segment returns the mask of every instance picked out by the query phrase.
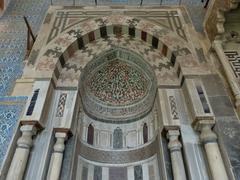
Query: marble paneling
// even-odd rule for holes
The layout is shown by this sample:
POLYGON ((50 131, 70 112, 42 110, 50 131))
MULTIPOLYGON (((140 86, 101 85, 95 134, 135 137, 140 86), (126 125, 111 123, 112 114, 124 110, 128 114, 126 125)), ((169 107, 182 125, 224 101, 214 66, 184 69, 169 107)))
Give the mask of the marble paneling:
POLYGON ((125 167, 110 167, 109 170, 109 180, 125 180, 129 179, 127 177, 127 168, 125 167))
POLYGON ((88 180, 88 168, 84 166, 82 170, 82 174, 81 179, 84 180, 88 180))
POLYGON ((149 176, 149 180, 155 180, 155 176, 154 167, 153 165, 149 165, 148 168, 149 173, 148 171, 149 176))
POLYGON ((222 81, 218 75, 205 75, 201 76, 202 81, 204 85, 206 92, 208 96, 223 96, 227 95, 227 93, 222 82, 222 81))
POLYGON ((161 140, 162 140, 163 156, 164 160, 163 160, 165 164, 166 170, 166 179, 169 180, 173 180, 172 167, 170 156, 170 153, 168 149, 168 142, 166 138, 162 136, 161 140))
POLYGON ((52 100, 48 101, 49 106, 48 111, 50 113, 46 113, 45 120, 45 127, 42 131, 38 132, 37 136, 34 138, 33 147, 32 146, 30 157, 29 157, 27 166, 24 177, 25 180, 30 180, 34 179, 37 180, 41 180, 46 178, 48 169, 48 165, 49 165, 52 152, 52 147, 54 146, 55 140, 53 130, 53 123, 52 119, 54 118, 56 114, 55 115, 54 111, 57 106, 58 98, 55 92, 51 94, 53 95, 52 100))
POLYGON ((206 158, 204 152, 203 147, 200 143, 198 132, 197 134, 190 125, 182 125, 181 128, 181 132, 183 148, 183 154, 185 158, 186 169, 185 167, 185 169, 188 175, 189 180, 209 180, 208 170, 206 158))
POLYGON ((240 180, 240 137, 240 133, 239 128, 240 130, 240 124, 238 119, 234 116, 230 117, 217 117, 216 120, 215 130, 218 136, 219 143, 220 145, 220 149, 226 164, 228 173, 233 176, 236 180, 240 180))
POLYGON ((210 103, 215 116, 219 117, 224 116, 235 116, 235 114, 233 106, 228 96, 217 96, 215 97, 209 97, 209 101, 210 103))
POLYGON ((69 180, 71 176, 72 166, 73 162, 72 162, 74 158, 74 150, 75 146, 76 136, 74 136, 70 137, 66 142, 65 145, 65 149, 63 157, 62 166, 61 172, 59 180, 69 180))

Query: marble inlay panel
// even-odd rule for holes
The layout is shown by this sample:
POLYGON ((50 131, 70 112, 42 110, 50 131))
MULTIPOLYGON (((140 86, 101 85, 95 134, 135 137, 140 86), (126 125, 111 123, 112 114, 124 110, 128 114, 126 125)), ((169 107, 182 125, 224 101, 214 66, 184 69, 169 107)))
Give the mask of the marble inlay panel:
POLYGON ((227 165, 227 168, 228 172, 230 167, 233 171, 229 173, 232 174, 236 180, 240 180, 240 170, 239 172, 240 166, 240 137, 240 133, 239 128, 240 130, 240 124, 238 119, 234 116, 231 117, 217 117, 216 120, 216 124, 215 129, 219 138, 221 153, 222 151, 223 159, 227 160, 225 161, 227 165))
POLYGON ((185 168, 187 173, 188 173, 189 180, 209 180, 207 160, 205 156, 203 147, 200 143, 199 136, 199 134, 194 131, 191 125, 182 125, 181 127, 181 131, 183 147, 183 154, 185 158, 186 168, 185 168))
POLYGON ((149 165, 148 167, 149 175, 149 180, 155 180, 155 176, 154 167, 153 165, 149 165))
POLYGON ((88 168, 84 166, 83 166, 81 179, 84 180, 88 180, 88 168))
MULTIPOLYGON (((166 169, 166 174, 167 172, 166 177, 167 175, 166 179, 169 180, 174 180, 173 178, 172 169, 172 165, 170 157, 170 154, 168 148, 168 140, 164 137, 163 136, 161 137, 163 149, 163 157, 166 169)), ((150 172, 149 173, 150 175, 150 172)))

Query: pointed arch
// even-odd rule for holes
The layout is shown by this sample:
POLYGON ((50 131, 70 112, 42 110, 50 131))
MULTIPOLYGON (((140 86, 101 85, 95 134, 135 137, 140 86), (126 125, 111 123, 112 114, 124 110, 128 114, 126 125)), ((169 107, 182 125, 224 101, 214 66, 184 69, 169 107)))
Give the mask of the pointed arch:
POLYGON ((144 123, 143 128, 143 142, 146 143, 148 142, 148 128, 147 123, 144 123))
POLYGON ((113 136, 113 148, 116 149, 121 149, 123 146, 123 133, 121 128, 117 127, 114 131, 113 136))
POLYGON ((89 124, 88 128, 87 139, 87 143, 91 145, 93 145, 94 141, 94 126, 93 128, 92 124, 89 124))
MULTIPOLYGON (((61 34, 51 41, 46 47, 41 56, 39 56, 36 66, 36 71, 42 71, 47 72, 43 75, 49 77, 56 79, 58 78, 62 69, 70 56, 74 54, 74 52, 85 47, 89 43, 95 41, 100 38, 106 38, 111 35, 114 35, 118 37, 125 34, 137 39, 139 39, 147 43, 154 48, 162 52, 171 62, 175 64, 176 60, 181 61, 181 60, 188 61, 187 65, 191 67, 191 62, 196 62, 188 46, 187 42, 182 39, 175 33, 170 30, 142 19, 138 19, 122 15, 113 15, 111 16, 98 18, 90 20, 89 21, 80 23, 72 27, 72 29, 65 32, 61 34)), ((35 72, 36 76, 39 74, 35 72)))

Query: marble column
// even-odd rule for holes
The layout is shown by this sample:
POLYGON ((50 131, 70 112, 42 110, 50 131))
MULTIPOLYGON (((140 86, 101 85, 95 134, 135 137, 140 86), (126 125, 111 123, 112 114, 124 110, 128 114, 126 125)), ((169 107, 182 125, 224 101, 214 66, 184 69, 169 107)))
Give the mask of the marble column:
POLYGON ((180 134, 179 130, 168 130, 167 137, 169 139, 168 148, 170 151, 171 160, 172 168, 173 172, 174 180, 187 180, 184 166, 182 154, 181 150, 182 146, 181 142, 178 139, 178 138, 180 134))
POLYGON ((224 52, 223 46, 222 45, 222 41, 220 40, 215 40, 213 43, 213 47, 215 50, 219 58, 225 73, 228 81, 230 85, 230 86, 235 98, 235 105, 238 111, 240 110, 240 89, 237 82, 230 64, 224 52))
POLYGON ((32 136, 36 134, 36 129, 34 125, 23 125, 19 128, 22 133, 21 137, 18 139, 17 143, 17 147, 14 154, 9 170, 7 176, 6 180, 19 180, 23 179, 23 177, 26 167, 30 151, 31 148, 33 143, 32 136))
POLYGON ((47 178, 47 180, 58 180, 60 175, 62 164, 63 157, 63 153, 65 148, 65 143, 64 145, 66 138, 67 140, 67 133, 63 132, 56 132, 55 135, 56 141, 54 146, 54 150, 52 154, 50 163, 47 178))
POLYGON ((226 170, 224 164, 219 148, 217 141, 217 136, 212 130, 212 124, 202 124, 200 128, 200 133, 201 131, 200 138, 200 139, 204 146, 206 153, 210 170, 213 180, 228 180, 228 178, 226 170))

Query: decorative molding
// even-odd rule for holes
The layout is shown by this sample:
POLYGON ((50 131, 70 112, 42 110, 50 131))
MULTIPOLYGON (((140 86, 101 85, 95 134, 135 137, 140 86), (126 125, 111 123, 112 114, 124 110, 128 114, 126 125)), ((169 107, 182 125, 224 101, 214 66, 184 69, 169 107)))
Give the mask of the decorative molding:
POLYGON ((240 76, 240 54, 236 51, 232 50, 234 51, 225 51, 225 55, 226 55, 228 59, 232 69, 234 73, 236 78, 239 78, 240 76))

